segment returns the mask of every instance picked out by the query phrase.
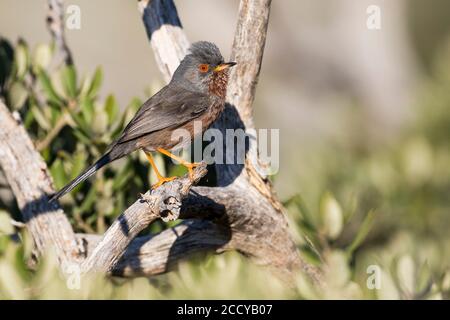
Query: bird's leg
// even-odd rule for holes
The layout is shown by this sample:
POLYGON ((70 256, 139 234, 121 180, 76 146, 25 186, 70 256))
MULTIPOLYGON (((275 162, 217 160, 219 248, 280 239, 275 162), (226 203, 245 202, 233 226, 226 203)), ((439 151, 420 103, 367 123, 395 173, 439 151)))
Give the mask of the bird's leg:
POLYGON ((166 150, 161 148, 157 148, 157 151, 177 161, 188 169, 190 179, 192 180, 193 178, 193 169, 201 164, 199 163, 191 163, 177 156, 166 150))
POLYGON ((151 154, 147 152, 144 151, 146 156, 156 175, 158 179, 158 182, 150 187, 153 189, 155 189, 157 188, 166 182, 168 182, 173 180, 177 177, 164 177, 162 176, 157 168, 157 167, 151 154))

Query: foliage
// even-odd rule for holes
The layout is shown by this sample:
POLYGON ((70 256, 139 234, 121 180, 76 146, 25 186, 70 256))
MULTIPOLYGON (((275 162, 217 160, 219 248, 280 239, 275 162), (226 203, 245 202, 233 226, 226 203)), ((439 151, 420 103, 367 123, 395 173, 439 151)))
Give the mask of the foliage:
MULTIPOLYGON (((70 290, 58 272, 50 253, 34 267, 27 266, 32 248, 25 232, 10 225, 10 217, 19 217, 13 204, 5 200, 0 201, 0 298, 207 298, 387 298, 394 299, 420 298, 433 299, 450 297, 450 236, 447 231, 450 225, 449 207, 450 172, 448 168, 450 157, 450 77, 449 50, 445 50, 436 59, 434 76, 425 83, 419 95, 415 119, 399 138, 387 145, 373 147, 363 143, 364 132, 354 139, 329 142, 303 157, 302 165, 289 170, 298 175, 302 192, 285 201, 293 233, 303 256, 311 263, 326 267, 325 272, 326 288, 316 289, 301 273, 291 288, 287 288, 269 273, 235 253, 213 256, 196 257, 180 264, 176 271, 149 279, 94 279, 77 290, 70 290), (381 285, 379 289, 372 289, 371 266, 380 272, 381 285)), ((5 41, 0 42, 0 93, 10 107, 20 113, 29 132, 50 168, 56 187, 60 188, 100 155, 123 128, 141 102, 136 98, 122 111, 111 94, 102 103, 97 96, 103 79, 100 67, 92 75, 81 77, 74 66, 51 69, 52 47, 39 44, 32 52, 22 40, 14 48, 5 41)), ((98 173, 95 180, 88 181, 61 201, 76 231, 101 233, 124 208, 136 199, 136 195, 149 187, 149 170, 140 155, 134 154, 98 173)), ((166 226, 155 223, 148 232, 156 232, 166 226)))

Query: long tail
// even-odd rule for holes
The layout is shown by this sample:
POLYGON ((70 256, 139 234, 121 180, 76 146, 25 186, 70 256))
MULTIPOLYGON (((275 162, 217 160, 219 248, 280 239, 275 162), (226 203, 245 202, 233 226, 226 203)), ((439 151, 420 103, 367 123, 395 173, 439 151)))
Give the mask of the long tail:
POLYGON ((49 201, 52 202, 58 199, 75 188, 78 184, 84 181, 91 176, 97 171, 104 166, 117 158, 118 157, 111 157, 111 153, 109 151, 98 160, 98 161, 88 168, 72 181, 55 194, 51 196, 49 201))

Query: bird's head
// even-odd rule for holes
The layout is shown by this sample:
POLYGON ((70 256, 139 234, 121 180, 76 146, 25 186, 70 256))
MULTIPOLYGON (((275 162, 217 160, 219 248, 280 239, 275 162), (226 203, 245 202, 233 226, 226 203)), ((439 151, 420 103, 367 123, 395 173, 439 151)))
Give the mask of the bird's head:
POLYGON ((236 64, 235 62, 224 62, 224 59, 217 46, 211 42, 203 41, 195 43, 190 47, 189 52, 181 62, 174 74, 172 80, 192 87, 191 89, 201 91, 206 93, 211 87, 211 82, 228 73, 228 69, 236 64))

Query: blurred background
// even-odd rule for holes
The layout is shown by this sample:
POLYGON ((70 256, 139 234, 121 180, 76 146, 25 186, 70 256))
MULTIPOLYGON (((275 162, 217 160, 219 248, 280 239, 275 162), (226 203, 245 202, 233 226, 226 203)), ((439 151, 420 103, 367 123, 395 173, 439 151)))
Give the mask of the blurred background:
MULTIPOLYGON (((296 291, 282 289, 273 278, 271 294, 259 284, 258 274, 246 260, 233 254, 190 261, 169 275, 117 283, 101 283, 110 290, 84 290, 81 297, 155 297, 230 298, 234 297, 297 298, 448 298, 450 290, 450 196, 450 2, 443 0, 359 0, 286 0, 273 1, 265 53, 254 106, 257 128, 280 128, 280 170, 273 180, 279 196, 285 204, 293 232, 303 255, 312 263, 329 265, 329 291, 319 291, 306 286, 301 277, 296 291), (367 286, 367 267, 377 265, 383 272, 382 289, 372 290, 367 286), (381 10, 381 30, 371 30, 366 27, 368 5, 378 5, 381 10)), ((45 25, 46 1, 0 0, 1 72, 1 96, 12 109, 19 110, 32 137, 42 146, 41 151, 51 170, 57 187, 62 186, 102 152, 110 140, 117 134, 139 105, 165 83, 156 66, 135 1, 103 0, 94 1, 78 0, 65 1, 65 5, 76 4, 81 8, 81 30, 66 30, 67 42, 73 54, 75 70, 62 70, 52 73, 46 69, 47 56, 51 56, 50 36, 45 25), (49 105, 41 106, 23 83, 24 75, 33 72, 49 105), (62 114, 66 101, 75 101, 76 108, 68 111, 73 120, 65 122, 56 136, 46 139, 62 114), (20 67, 21 51, 27 62, 20 67)), ((99 174, 97 181, 87 182, 63 202, 75 228, 84 232, 103 232, 110 222, 148 185, 149 171, 138 154, 99 174)), ((230 55, 239 1, 194 0, 175 1, 182 24, 190 41, 205 40, 216 42, 226 58, 230 55)), ((53 290, 22 291, 16 288, 44 286, 45 265, 32 274, 0 277, 0 297, 75 297, 78 293, 69 292, 56 280, 53 290), (13 285, 8 279, 17 279, 13 285)), ((8 187, 3 182, 0 186, 0 222, 11 216, 21 220, 8 187)), ((20 267, 6 259, 24 247, 4 241, 0 253, 0 270, 14 274, 20 267)), ((157 232, 167 227, 157 223, 146 232, 157 232)), ((178 174, 181 169, 166 163, 166 170, 178 174)), ((3 234, 21 231, 4 226, 3 234)))

